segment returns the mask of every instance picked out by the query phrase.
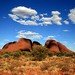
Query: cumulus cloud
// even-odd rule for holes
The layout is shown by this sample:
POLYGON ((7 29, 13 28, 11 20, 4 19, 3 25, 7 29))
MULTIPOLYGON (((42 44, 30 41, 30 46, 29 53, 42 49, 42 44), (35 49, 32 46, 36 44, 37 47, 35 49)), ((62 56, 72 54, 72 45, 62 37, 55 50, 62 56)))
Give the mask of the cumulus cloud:
POLYGON ((52 22, 58 25, 62 25, 61 20, 63 19, 59 16, 61 13, 57 11, 52 11, 52 17, 51 18, 52 22))
POLYGON ((62 14, 58 11, 52 11, 52 15, 59 15, 62 14))
POLYGON ((32 15, 36 15, 37 13, 37 11, 33 9, 22 6, 18 6, 20 7, 16 7, 12 9, 12 13, 15 15, 22 17, 24 17, 26 15, 31 16, 32 15))
POLYGON ((43 24, 49 25, 54 24, 58 25, 62 25, 61 20, 62 22, 62 18, 59 16, 61 13, 57 11, 53 11, 51 12, 52 16, 50 17, 45 17, 43 16, 41 20, 43 21, 43 24))
MULTIPOLYGON (((39 14, 38 13, 35 9, 29 8, 23 6, 20 6, 16 7, 11 10, 11 14, 8 14, 9 16, 10 17, 15 21, 23 25, 42 25, 40 26, 47 25, 55 24, 58 25, 62 25, 62 23, 69 24, 69 22, 67 20, 63 21, 62 22, 62 17, 60 17, 60 14, 62 14, 58 11, 52 11, 51 14, 53 16, 49 16, 47 13, 39 14)), ((71 10, 69 16, 70 17, 73 13, 74 14, 73 10, 71 10)), ((74 16, 75 15, 73 15, 73 16, 74 16)))
POLYGON ((30 31, 26 31, 22 30, 20 31, 19 31, 17 36, 15 37, 19 38, 23 38, 36 39, 41 39, 43 36, 41 34, 34 32, 30 31))
POLYGON ((66 20, 62 21, 66 24, 69 24, 69 21, 66 20))
POLYGON ((36 21, 39 20, 40 20, 40 19, 39 15, 33 15, 35 16, 31 16, 31 19, 36 21))
POLYGON ((73 9, 71 9, 69 14, 68 15, 69 19, 75 24, 75 8, 73 9))
POLYGON ((15 22, 18 18, 19 20, 19 17, 13 14, 8 14, 15 22))
POLYGON ((37 11, 33 9, 22 6, 18 6, 20 7, 16 7, 11 10, 12 14, 8 14, 13 20, 21 24, 26 25, 37 25, 36 18, 38 21, 39 17, 37 14, 37 11))
POLYGON ((51 19, 50 17, 43 17, 41 20, 43 21, 43 24, 49 25, 47 24, 52 24, 51 19))
POLYGON ((22 20, 16 20, 16 22, 17 22, 24 25, 38 25, 36 22, 36 21, 27 20, 27 21, 20 19, 22 20))

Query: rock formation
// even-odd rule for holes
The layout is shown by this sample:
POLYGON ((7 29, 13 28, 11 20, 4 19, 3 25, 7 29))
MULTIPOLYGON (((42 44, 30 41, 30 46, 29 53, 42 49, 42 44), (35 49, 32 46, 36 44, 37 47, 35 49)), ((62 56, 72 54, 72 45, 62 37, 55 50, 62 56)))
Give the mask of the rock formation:
MULTIPOLYGON (((22 38, 21 37, 18 41, 10 42, 4 45, 1 51, 0 52, 2 51, 9 52, 18 51, 16 50, 28 51, 32 50, 33 47, 39 45, 41 45, 39 42, 35 41, 34 40, 32 44, 32 41, 30 39, 22 38)), ((67 47, 59 42, 58 42, 54 40, 47 40, 45 43, 45 47, 47 47, 48 48, 50 52, 54 53, 67 52, 71 52, 67 47)))
POLYGON ((59 42, 58 43, 57 41, 60 52, 73 52, 70 50, 64 45, 59 42))
POLYGON ((51 52, 55 53, 66 52, 70 52, 70 50, 64 45, 54 40, 47 40, 45 44, 45 45, 51 52))
POLYGON ((39 42, 35 41, 33 41, 33 46, 41 45, 39 42))
POLYGON ((10 52, 20 50, 25 50, 30 51, 32 47, 32 41, 29 39, 24 38, 20 38, 17 42, 12 42, 8 43, 5 45, 4 45, 2 49, 6 51, 6 52, 10 52))

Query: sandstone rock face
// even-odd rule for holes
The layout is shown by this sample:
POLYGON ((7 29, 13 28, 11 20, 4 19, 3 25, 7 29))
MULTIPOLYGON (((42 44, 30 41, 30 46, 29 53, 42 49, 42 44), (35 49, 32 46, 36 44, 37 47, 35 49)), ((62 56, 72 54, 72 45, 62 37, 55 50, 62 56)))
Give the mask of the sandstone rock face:
MULTIPOLYGON (((3 46, 2 51, 9 52, 18 51, 16 50, 20 50, 24 51, 22 50, 29 51, 34 47, 38 45, 41 45, 39 42, 35 41, 34 40, 32 44, 32 41, 30 39, 22 38, 21 37, 18 41, 10 42, 3 46)), ((66 52, 71 52, 66 46, 54 40, 47 40, 45 44, 46 47, 53 53, 66 52)))
POLYGON ((24 38, 20 38, 17 42, 12 42, 8 43, 5 45, 3 46, 5 47, 1 48, 8 52, 9 52, 20 50, 29 50, 27 51, 31 50, 32 46, 32 41, 29 39, 24 38))
POLYGON ((58 42, 57 41, 58 45, 58 46, 60 50, 60 52, 71 52, 66 46, 58 42))
POLYGON ((38 45, 42 45, 38 42, 36 41, 33 41, 33 47, 38 45))
POLYGON ((50 51, 55 53, 56 51, 56 53, 63 52, 69 52, 70 50, 64 45, 54 40, 47 40, 45 44, 46 47, 49 48, 50 51))
POLYGON ((57 42, 54 40, 47 40, 45 44, 46 47, 49 48, 50 51, 53 52, 60 52, 57 42))
POLYGON ((2 54, 2 51, 4 50, 0 49, 0 54, 2 54))
POLYGON ((59 53, 60 52, 58 46, 54 45, 52 46, 51 46, 49 50, 54 53, 59 53))
POLYGON ((10 42, 4 45, 2 49, 6 49, 11 45, 15 44, 16 42, 15 40, 14 42, 10 42))

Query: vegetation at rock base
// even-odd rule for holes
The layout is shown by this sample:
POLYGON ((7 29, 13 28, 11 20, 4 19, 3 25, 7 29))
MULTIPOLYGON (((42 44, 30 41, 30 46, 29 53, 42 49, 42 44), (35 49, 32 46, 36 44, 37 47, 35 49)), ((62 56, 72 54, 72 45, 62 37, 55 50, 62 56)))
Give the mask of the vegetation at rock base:
POLYGON ((48 55, 49 50, 45 47, 43 46, 35 46, 32 51, 31 53, 35 60, 40 60, 45 59, 48 55))
POLYGON ((14 52, 7 52, 0 55, 0 75, 75 75, 75 53, 58 53, 52 54, 46 47, 42 46, 36 46, 34 47, 33 47, 32 51, 28 52, 29 51, 19 51, 21 50, 14 52))
POLYGON ((0 75, 26 75, 24 74, 29 75, 33 75, 31 74, 36 75, 74 75, 75 73, 75 58, 69 57, 47 57, 41 61, 36 61, 38 60, 34 61, 30 61, 32 60, 26 61, 29 59, 23 55, 22 55, 18 57, 18 60, 10 57, 6 58, 5 57, 1 58, 0 59, 0 75))
POLYGON ((53 57, 54 56, 61 57, 65 56, 63 57, 75 57, 75 53, 74 52, 68 53, 63 52, 57 53, 53 53, 48 50, 49 49, 44 46, 38 45, 36 46, 34 46, 30 52, 28 51, 24 51, 18 50, 14 52, 5 52, 2 54, 0 54, 0 58, 10 58, 8 57, 18 58, 23 55, 23 56, 27 57, 31 57, 35 60, 40 60, 41 61, 45 59, 47 57, 53 57))

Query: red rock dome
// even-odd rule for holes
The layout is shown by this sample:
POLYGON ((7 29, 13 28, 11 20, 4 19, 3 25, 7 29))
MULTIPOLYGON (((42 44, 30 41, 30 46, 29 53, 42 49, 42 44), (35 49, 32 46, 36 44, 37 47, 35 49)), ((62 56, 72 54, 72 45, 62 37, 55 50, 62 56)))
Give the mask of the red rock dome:
POLYGON ((20 50, 31 50, 32 45, 32 41, 29 39, 24 38, 20 38, 17 42, 12 42, 8 43, 5 45, 4 45, 2 49, 3 49, 8 52, 10 52, 20 50))

